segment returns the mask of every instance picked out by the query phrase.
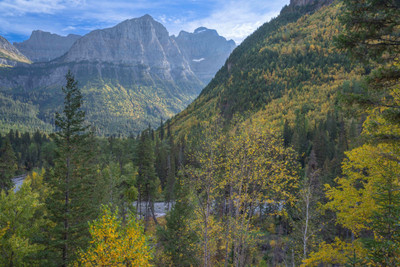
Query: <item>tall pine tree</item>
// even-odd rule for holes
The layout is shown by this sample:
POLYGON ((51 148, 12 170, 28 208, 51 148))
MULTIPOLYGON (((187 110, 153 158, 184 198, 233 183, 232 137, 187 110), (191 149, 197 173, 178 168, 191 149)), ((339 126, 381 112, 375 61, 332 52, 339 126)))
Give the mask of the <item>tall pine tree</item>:
POLYGON ((65 95, 63 113, 56 113, 55 125, 59 128, 54 137, 57 148, 57 153, 54 170, 50 176, 49 182, 53 188, 53 193, 49 198, 47 202, 52 218, 56 225, 53 230, 52 242, 51 247, 55 253, 55 265, 67 266, 73 259, 78 247, 84 246, 88 240, 89 236, 87 221, 94 219, 99 206, 93 197, 93 193, 95 186, 94 175, 94 142, 93 135, 88 132, 88 126, 84 124, 85 114, 82 108, 82 95, 73 76, 70 71, 66 74, 67 85, 61 89, 65 95))
POLYGON ((157 222, 154 212, 154 202, 156 199, 158 192, 157 192, 160 185, 160 181, 156 174, 155 165, 154 144, 153 140, 154 134, 150 127, 148 129, 142 132, 137 146, 137 161, 138 171, 137 186, 139 194, 139 198, 140 212, 141 210, 143 201, 145 204, 145 216, 147 220, 150 214, 152 215, 155 222, 157 222))

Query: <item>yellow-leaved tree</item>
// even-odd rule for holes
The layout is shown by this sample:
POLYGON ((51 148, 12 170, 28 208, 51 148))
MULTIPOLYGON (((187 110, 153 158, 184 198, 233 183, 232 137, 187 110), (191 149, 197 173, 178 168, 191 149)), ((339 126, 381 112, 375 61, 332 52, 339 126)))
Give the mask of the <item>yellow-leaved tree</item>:
MULTIPOLYGON (((369 142, 346 153, 347 159, 343 162, 342 167, 344 176, 336 179, 337 187, 326 186, 326 195, 329 201, 325 206, 336 213, 337 223, 350 230, 354 236, 353 240, 341 240, 337 238, 333 244, 321 243, 318 251, 310 254, 310 258, 304 261, 305 266, 317 266, 324 263, 337 264, 343 265, 348 264, 369 265, 396 266, 400 265, 400 143, 396 140, 384 140, 375 138, 369 142)), ((376 108, 369 111, 369 115, 364 124, 363 136, 400 136, 400 126, 390 122, 382 116, 386 108, 376 108)), ((400 104, 399 97, 394 95, 393 100, 400 104)))
POLYGON ((225 259, 226 263, 231 256, 235 266, 243 266, 247 264, 246 258, 251 250, 256 244, 256 236, 257 230, 252 221, 256 217, 286 215, 286 207, 293 206, 296 200, 295 193, 298 187, 298 181, 296 156, 293 150, 289 148, 284 148, 283 142, 272 129, 265 127, 263 123, 258 121, 253 122, 247 121, 233 131, 227 140, 226 149, 226 155, 223 165, 223 178, 218 185, 224 192, 227 214, 226 218, 225 259))
POLYGON ((79 252, 79 259, 74 266, 151 266, 150 261, 152 258, 152 254, 142 227, 133 214, 129 218, 124 226, 122 222, 117 216, 117 211, 112 212, 110 206, 103 206, 99 218, 94 221, 90 224, 90 232, 92 240, 90 241, 91 245, 86 252, 79 252))

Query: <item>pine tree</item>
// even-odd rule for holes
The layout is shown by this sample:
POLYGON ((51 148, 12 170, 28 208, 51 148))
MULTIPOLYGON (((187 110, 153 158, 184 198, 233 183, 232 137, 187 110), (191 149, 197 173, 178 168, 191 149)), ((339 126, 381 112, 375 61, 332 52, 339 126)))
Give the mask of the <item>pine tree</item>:
POLYGON ((95 186, 95 182, 93 176, 95 172, 93 168, 94 164, 94 139, 92 134, 88 133, 88 127, 85 123, 85 112, 81 109, 82 103, 82 95, 73 76, 70 71, 66 74, 67 85, 61 89, 65 95, 64 104, 64 108, 62 113, 56 113, 55 123, 58 129, 54 137, 57 148, 57 155, 55 161, 55 167, 49 181, 53 188, 53 193, 48 199, 47 203, 52 216, 52 220, 56 223, 53 233, 52 240, 54 240, 51 245, 57 255, 55 260, 57 265, 67 266, 73 258, 79 246, 83 246, 88 241, 88 229, 87 222, 95 217, 98 206, 92 197, 95 186))
POLYGON ((8 138, 6 138, 0 150, 0 191, 2 190, 6 190, 10 189, 13 185, 12 178, 15 173, 17 169, 17 160, 14 151, 8 138))
POLYGON ((146 219, 149 219, 150 212, 155 222, 157 223, 154 212, 154 202, 157 196, 157 191, 160 185, 160 181, 156 174, 155 165, 155 160, 153 140, 153 132, 149 127, 147 130, 143 131, 140 137, 137 148, 137 162, 138 170, 137 187, 139 195, 139 200, 138 202, 141 210, 142 202, 143 200, 145 203, 145 211, 146 219))
MULTIPOLYGON (((400 23, 400 1, 396 0, 368 0, 362 1, 344 0, 344 12, 341 18, 341 22, 345 25, 345 31, 336 39, 336 43, 339 48, 346 51, 355 58, 365 63, 367 70, 371 67, 366 64, 373 62, 377 67, 365 78, 366 86, 355 92, 346 94, 348 102, 359 104, 363 109, 378 108, 384 108, 385 110, 381 112, 385 119, 393 123, 400 124, 400 106, 398 102, 398 86, 400 79, 400 30, 398 26, 400 23)), ((400 137, 395 135, 386 135, 384 136, 375 136, 379 139, 389 140, 399 139, 400 137)))
POLYGON ((190 198, 188 184, 184 182, 183 176, 179 178, 176 184, 175 194, 177 199, 171 211, 167 214, 165 227, 159 227, 157 230, 157 235, 163 247, 164 253, 171 259, 173 266, 198 266, 197 258, 192 256, 196 254, 196 246, 194 245, 198 240, 196 232, 190 228, 190 222, 194 217, 194 211, 193 202, 190 198))

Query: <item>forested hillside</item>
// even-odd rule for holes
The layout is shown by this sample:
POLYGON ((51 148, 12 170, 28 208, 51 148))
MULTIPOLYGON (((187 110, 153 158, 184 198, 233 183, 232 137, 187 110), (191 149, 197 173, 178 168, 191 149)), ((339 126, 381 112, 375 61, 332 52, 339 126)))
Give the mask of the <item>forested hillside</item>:
POLYGON ((66 86, 56 92, 64 96, 63 110, 55 114, 56 133, 48 137, 38 132, 32 136, 12 131, 0 138, 0 264, 9 265, 86 266, 383 266, 400 266, 400 149, 399 46, 400 4, 394 0, 376 1, 313 1, 293 0, 278 17, 263 25, 234 50, 222 69, 189 107, 170 120, 160 120, 157 131, 149 127, 136 136, 98 138, 87 122, 83 95, 72 73, 66 74, 66 86), (12 188, 11 177, 23 170, 32 170, 19 190, 12 188), (156 211, 157 204, 163 205, 165 214, 156 211))
MULTIPOLYGON (((332 110, 336 89, 341 85, 342 81, 356 79, 365 71, 364 67, 358 66, 333 46, 333 37, 341 31, 342 27, 338 20, 340 6, 336 4, 328 7, 324 7, 315 14, 315 6, 289 7, 284 8, 279 16, 261 27, 241 44, 231 55, 222 69, 200 95, 186 110, 175 117, 172 121, 173 128, 178 132, 181 128, 191 129, 187 126, 219 114, 228 120, 237 113, 243 114, 247 117, 270 105, 280 102, 282 108, 272 108, 281 124, 284 118, 288 116, 292 124, 296 110, 301 110, 304 104, 303 112, 307 113, 317 109, 314 115, 318 115, 320 120, 322 115, 332 110), (309 101, 309 97, 316 97, 319 102, 309 101), (325 104, 322 109, 320 104, 325 104)), ((311 115, 314 120, 319 118, 311 115)))

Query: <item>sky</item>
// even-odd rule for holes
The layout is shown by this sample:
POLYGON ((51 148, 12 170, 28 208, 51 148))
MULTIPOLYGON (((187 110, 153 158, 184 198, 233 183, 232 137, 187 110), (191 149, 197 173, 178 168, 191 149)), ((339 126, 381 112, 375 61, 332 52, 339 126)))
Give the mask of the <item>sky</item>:
POLYGON ((176 35, 182 30, 190 32, 201 26, 216 30, 221 35, 228 39, 232 39, 238 44, 261 25, 278 15, 283 6, 288 5, 290 0, 177 0, 72 0, 0 0, 0 35, 4 37, 10 42, 20 42, 28 39, 33 30, 41 30, 65 36, 71 33, 83 35, 93 30, 111 27, 125 20, 139 17, 148 14, 165 26, 171 35, 176 35))

